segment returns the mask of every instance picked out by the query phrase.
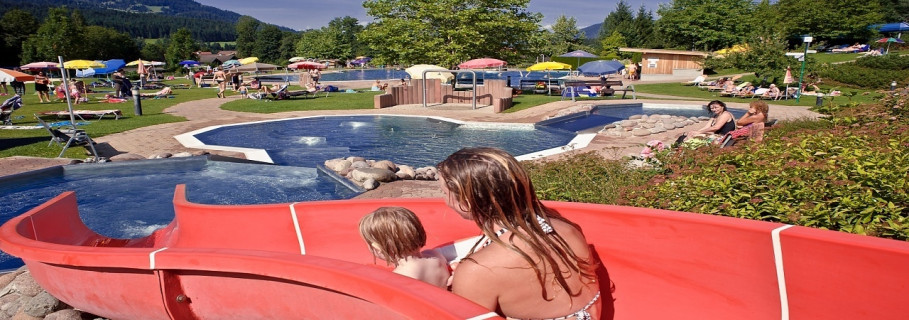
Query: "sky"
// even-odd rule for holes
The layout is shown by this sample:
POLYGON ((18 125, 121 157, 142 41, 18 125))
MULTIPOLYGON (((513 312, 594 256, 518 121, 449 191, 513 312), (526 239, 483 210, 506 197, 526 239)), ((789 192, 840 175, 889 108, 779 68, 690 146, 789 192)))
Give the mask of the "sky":
MULTIPOLYGON (((315 29, 325 26, 335 17, 351 16, 362 22, 369 22, 369 18, 362 6, 363 0, 339 0, 317 1, 283 0, 270 0, 262 3, 246 0, 195 0, 202 4, 236 12, 242 15, 248 15, 265 22, 298 30, 315 29)), ((616 8, 617 0, 607 1, 585 0, 531 0, 528 7, 529 11, 542 13, 544 17, 541 24, 547 26, 553 24, 558 17, 563 15, 576 18, 578 28, 583 28, 603 21, 606 16, 616 8)), ((653 10, 655 18, 659 3, 668 3, 670 0, 625 0, 635 14, 642 4, 649 10, 653 10)))

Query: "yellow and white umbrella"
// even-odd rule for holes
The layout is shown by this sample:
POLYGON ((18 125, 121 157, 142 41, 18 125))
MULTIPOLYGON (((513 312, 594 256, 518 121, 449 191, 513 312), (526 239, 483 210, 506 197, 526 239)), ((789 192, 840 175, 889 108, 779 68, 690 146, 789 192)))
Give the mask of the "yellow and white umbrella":
POLYGON ((535 64, 527 68, 527 71, 539 71, 560 70, 571 69, 571 65, 563 63, 551 61, 546 61, 548 62, 543 62, 535 64))
MULTIPOLYGON (((63 68, 68 69, 80 69, 99 68, 103 68, 107 66, 99 61, 83 60, 72 60, 63 63, 63 68)), ((58 65, 59 67, 59 62, 58 65)))
POLYGON ((306 58, 302 57, 293 57, 288 60, 291 62, 297 62, 306 60, 306 58))
MULTIPOLYGON (((446 68, 435 65, 423 64, 419 64, 410 67, 404 70, 411 76, 412 79, 423 79, 423 72, 427 70, 447 70, 446 68)), ((454 75, 450 72, 426 72, 426 79, 440 79, 444 82, 447 83, 454 79, 454 75)))

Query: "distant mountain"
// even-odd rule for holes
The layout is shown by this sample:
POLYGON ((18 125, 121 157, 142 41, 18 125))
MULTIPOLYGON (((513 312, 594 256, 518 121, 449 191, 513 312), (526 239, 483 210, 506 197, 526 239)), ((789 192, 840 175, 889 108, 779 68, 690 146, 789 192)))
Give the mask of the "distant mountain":
POLYGON ((599 23, 592 25, 581 29, 581 30, 585 35, 587 39, 595 39, 599 37, 600 30, 603 24, 604 23, 599 23))
MULTIPOLYGON (((127 33, 134 37, 151 38, 163 38, 180 28, 188 28, 195 39, 208 42, 219 41, 233 41, 236 37, 235 24, 241 16, 237 13, 201 4, 191 0, 14 0, 0 0, 0 15, 12 8, 18 8, 29 12, 41 21, 45 18, 48 8, 65 6, 70 9, 78 9, 84 17, 87 24, 108 27, 127 33)), ((285 27, 279 27, 283 30, 292 30, 285 27)))

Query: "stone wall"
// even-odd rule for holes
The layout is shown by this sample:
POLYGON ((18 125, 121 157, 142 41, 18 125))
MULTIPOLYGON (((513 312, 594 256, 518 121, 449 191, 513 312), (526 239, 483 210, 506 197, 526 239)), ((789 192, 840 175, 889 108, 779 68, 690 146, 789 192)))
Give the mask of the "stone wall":
MULTIPOLYGON (((476 86, 477 105, 492 105, 500 112, 512 107, 513 89, 507 86, 506 80, 496 79, 487 79, 483 85, 476 86)), ((374 108, 380 108, 390 107, 395 105, 418 104, 423 104, 423 80, 413 79, 409 85, 391 87, 386 94, 379 95, 374 98, 374 108)), ((442 84, 440 79, 426 79, 426 104, 433 104, 447 103, 466 104, 472 103, 474 90, 456 91, 452 85, 442 84)))
POLYGON ((669 115, 662 115, 657 114, 653 115, 636 115, 629 117, 629 119, 606 125, 601 132, 608 136, 620 137, 643 136, 665 132, 674 129, 709 120, 710 118, 705 116, 697 117, 689 117, 669 115))

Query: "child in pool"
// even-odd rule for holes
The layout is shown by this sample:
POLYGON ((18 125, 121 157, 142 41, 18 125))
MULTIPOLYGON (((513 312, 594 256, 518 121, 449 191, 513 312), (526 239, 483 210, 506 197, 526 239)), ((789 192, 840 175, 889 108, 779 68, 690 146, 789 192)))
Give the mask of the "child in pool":
POLYGON ((394 272, 406 276, 423 281, 444 289, 449 285, 451 273, 448 267, 446 260, 442 254, 434 250, 420 250, 426 243, 426 233, 418 217, 411 211, 402 207, 382 207, 365 216, 360 220, 359 227, 361 237, 365 240, 374 256, 384 260, 388 263, 395 266, 394 272))

